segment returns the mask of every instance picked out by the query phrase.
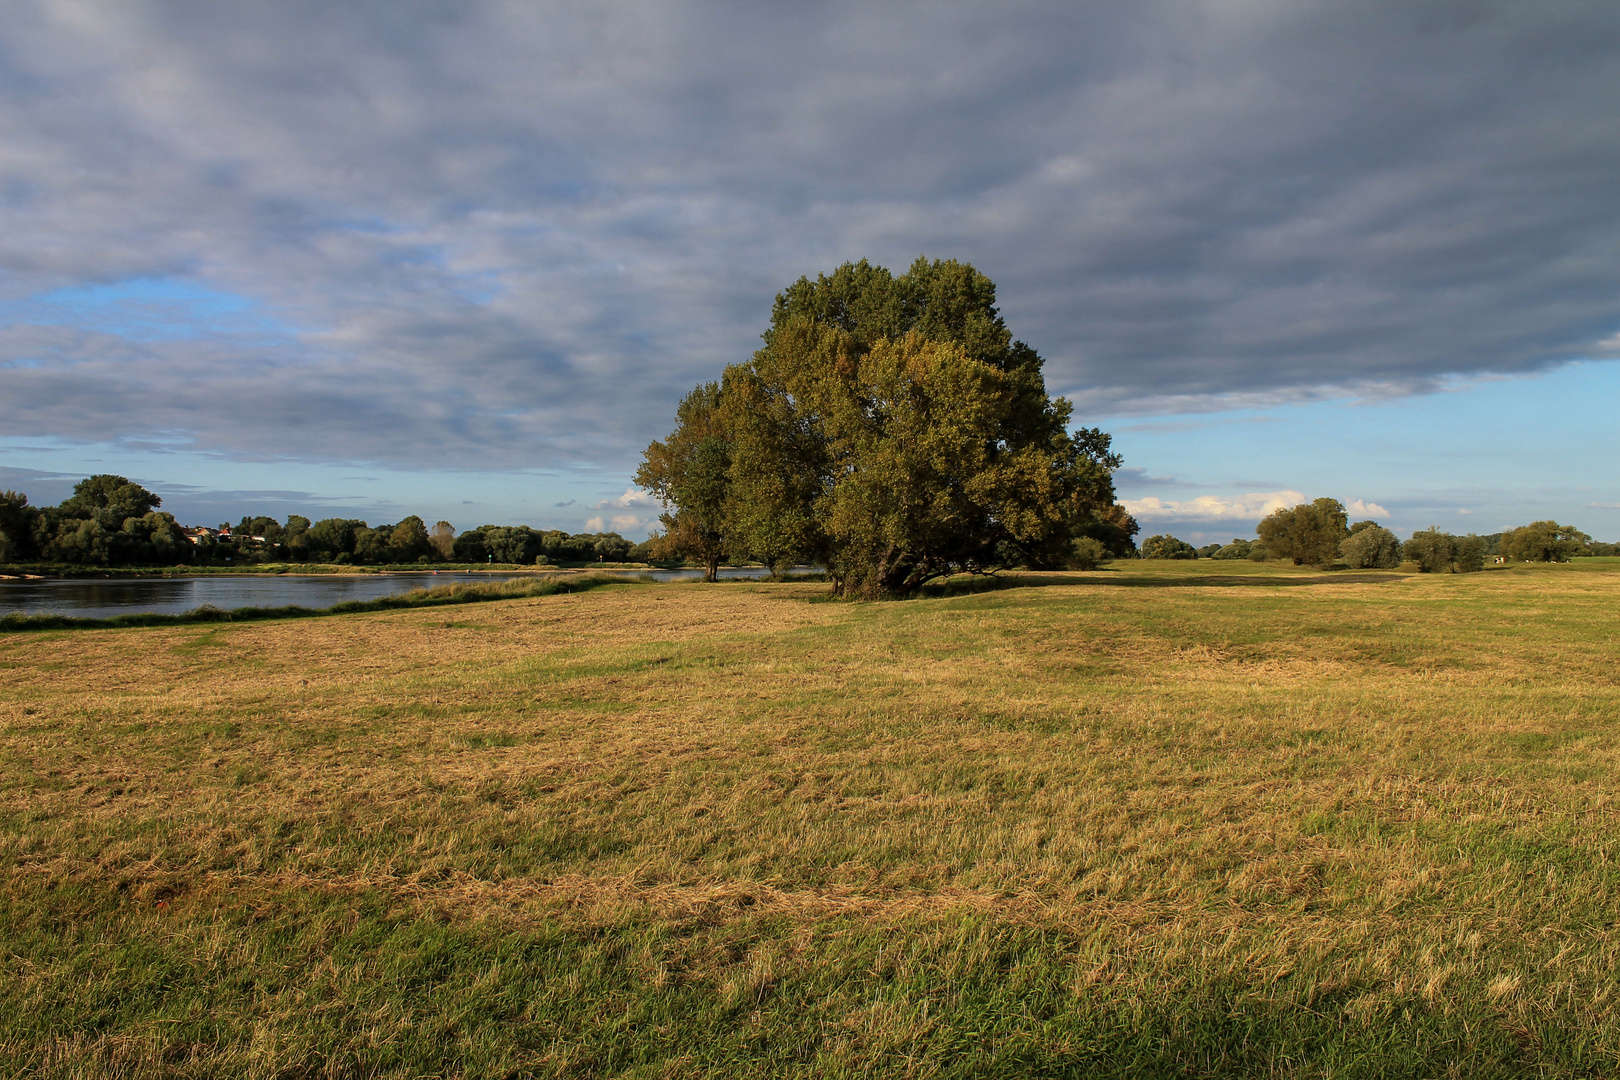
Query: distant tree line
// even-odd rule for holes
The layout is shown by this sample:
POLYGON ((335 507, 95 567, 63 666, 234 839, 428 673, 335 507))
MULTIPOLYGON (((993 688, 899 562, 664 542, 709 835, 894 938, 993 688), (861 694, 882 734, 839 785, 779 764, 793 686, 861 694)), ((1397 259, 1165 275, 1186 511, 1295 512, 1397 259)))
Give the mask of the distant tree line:
POLYGON ((1390 530, 1369 519, 1350 524, 1344 506, 1335 499, 1323 498, 1274 512, 1259 523, 1256 540, 1234 538, 1229 545, 1212 544, 1197 548, 1171 535, 1151 535, 1138 547, 1138 557, 1152 559, 1210 559, 1289 560, 1294 564, 1357 569, 1394 568, 1405 563, 1415 564, 1419 572, 1475 572, 1483 569, 1487 559, 1501 558, 1505 562, 1561 562, 1577 556, 1620 555, 1620 545, 1598 542, 1580 530, 1551 521, 1540 521, 1501 533, 1457 536, 1433 526, 1417 532, 1403 544, 1390 530))
POLYGON ((336 518, 316 520, 292 514, 283 522, 267 516, 244 516, 237 525, 222 524, 215 530, 186 529, 160 508, 161 498, 121 476, 97 475, 78 482, 71 497, 55 507, 33 507, 25 494, 0 491, 0 563, 40 562, 88 566, 207 565, 282 562, 388 565, 436 563, 491 563, 515 564, 646 561, 648 544, 635 545, 617 533, 576 534, 518 526, 483 525, 457 534, 452 524, 440 520, 431 529, 415 514, 395 523, 372 526, 363 520, 336 518))

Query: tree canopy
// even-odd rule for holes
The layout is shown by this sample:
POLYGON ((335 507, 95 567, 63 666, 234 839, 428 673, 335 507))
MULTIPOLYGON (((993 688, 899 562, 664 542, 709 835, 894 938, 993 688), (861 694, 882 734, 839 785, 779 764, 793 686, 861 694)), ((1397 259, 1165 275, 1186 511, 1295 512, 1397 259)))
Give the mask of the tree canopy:
POLYGON ((1270 558, 1290 558, 1295 565, 1329 566, 1337 560, 1341 542, 1349 535, 1346 510, 1342 503, 1330 498, 1319 498, 1310 503, 1276 511, 1258 523, 1258 537, 1270 558))
POLYGON ((1351 569, 1392 569, 1400 565, 1402 557, 1401 545, 1394 533, 1372 521, 1362 521, 1351 527, 1350 535, 1339 544, 1339 556, 1351 569))
POLYGON ((1513 561, 1548 562, 1562 562, 1585 551, 1592 538, 1575 528, 1547 520, 1535 522, 1509 531, 1503 535, 1499 545, 1500 553, 1513 561))
POLYGON ((904 276, 862 261, 790 286, 777 296, 761 350, 683 399, 673 434, 648 446, 636 481, 666 504, 664 544, 714 567, 722 555, 752 554, 771 564, 802 559, 826 564, 841 595, 904 594, 943 574, 1019 565, 1062 565, 1077 534, 1113 519, 1112 471, 1120 464, 1107 435, 1093 428, 1070 432, 1071 405, 1046 393, 1039 354, 1011 336, 996 308, 994 283, 966 263, 918 259, 904 276))
POLYGON ((735 514, 728 501, 732 463, 732 410, 723 409, 720 383, 701 384, 682 399, 677 408, 676 429, 667 440, 650 444, 634 480, 667 506, 660 519, 665 531, 653 547, 660 557, 693 557, 705 567, 705 580, 715 581, 720 564, 734 548, 737 523, 727 521, 728 513, 735 514))
POLYGON ((1146 559, 1159 559, 1180 560, 1195 559, 1199 557, 1199 552, 1188 543, 1170 535, 1163 534, 1150 537, 1141 544, 1140 557, 1146 559))

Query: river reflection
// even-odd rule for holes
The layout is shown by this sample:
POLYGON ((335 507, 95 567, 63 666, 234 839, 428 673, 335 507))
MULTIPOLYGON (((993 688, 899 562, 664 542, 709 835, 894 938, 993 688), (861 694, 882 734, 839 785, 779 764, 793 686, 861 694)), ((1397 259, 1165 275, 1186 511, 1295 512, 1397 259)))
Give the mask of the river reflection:
MULTIPOLYGON (((292 605, 318 609, 349 601, 365 601, 441 585, 509 580, 533 575, 493 573, 420 572, 392 574, 293 575, 218 575, 159 578, 51 579, 0 582, 0 615, 25 614, 99 618, 138 613, 179 614, 207 605, 226 610, 242 607, 280 607, 292 605)), ((701 570, 656 570, 649 573, 660 581, 701 578, 701 570)), ((755 568, 726 568, 720 574, 728 578, 760 577, 765 571, 755 568)), ((650 572, 625 571, 627 576, 650 572)))

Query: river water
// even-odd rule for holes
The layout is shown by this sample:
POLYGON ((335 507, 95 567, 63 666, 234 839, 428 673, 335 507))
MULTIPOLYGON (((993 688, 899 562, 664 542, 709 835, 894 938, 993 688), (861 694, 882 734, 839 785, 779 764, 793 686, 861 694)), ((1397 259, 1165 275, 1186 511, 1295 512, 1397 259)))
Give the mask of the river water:
MULTIPOLYGON (((56 615, 92 618, 138 613, 178 614, 206 606, 227 610, 243 607, 279 607, 293 605, 318 609, 349 601, 365 601, 441 585, 505 580, 533 575, 490 573, 403 573, 308 575, 217 575, 159 578, 44 579, 0 581, 0 616, 12 614, 56 615)), ((701 578, 701 571, 693 570, 626 571, 627 577, 646 572, 660 580, 701 578)), ((720 571, 722 577, 741 578, 764 576, 759 568, 727 568, 720 571)))

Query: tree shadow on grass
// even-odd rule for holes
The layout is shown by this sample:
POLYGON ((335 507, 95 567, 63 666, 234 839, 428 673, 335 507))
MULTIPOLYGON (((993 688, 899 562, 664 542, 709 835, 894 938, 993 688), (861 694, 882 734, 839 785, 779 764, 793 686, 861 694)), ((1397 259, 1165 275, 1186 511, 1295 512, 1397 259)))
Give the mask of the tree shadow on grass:
POLYGON ((1408 579, 1409 574, 1345 572, 1326 572, 1304 576, 1260 575, 1133 575, 1111 570, 1089 572, 1048 572, 1039 574, 1015 573, 954 578, 926 585, 916 596, 933 598, 968 595, 1014 588, 1031 588, 1078 585, 1147 590, 1199 587, 1226 588, 1265 588, 1334 585, 1389 584, 1408 579))

